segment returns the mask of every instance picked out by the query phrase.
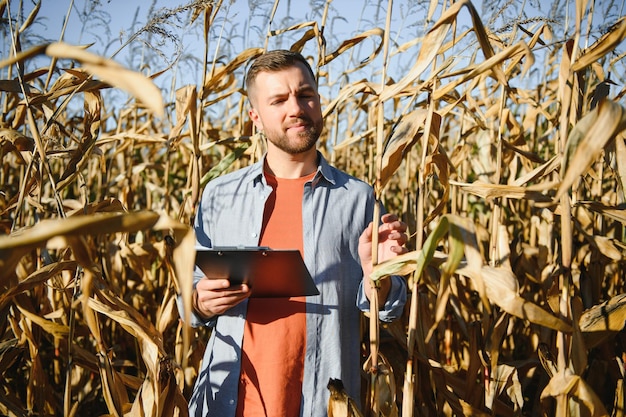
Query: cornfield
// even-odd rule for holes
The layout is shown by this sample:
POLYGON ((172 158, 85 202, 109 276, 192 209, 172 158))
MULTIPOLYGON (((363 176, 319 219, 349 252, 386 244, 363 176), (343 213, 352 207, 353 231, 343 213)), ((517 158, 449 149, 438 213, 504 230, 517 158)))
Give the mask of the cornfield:
POLYGON ((248 27, 244 48, 224 40, 243 31, 228 18, 229 3, 202 0, 154 12, 147 24, 130 36, 120 49, 132 48, 145 37, 174 36, 165 26, 175 20, 201 32, 203 54, 197 67, 200 81, 177 88, 156 87, 160 76, 180 77, 175 64, 152 60, 150 65, 126 66, 83 45, 32 37, 41 1, 25 14, 22 3, 0 0, 3 37, 9 40, 0 59, 0 107, 0 414, 10 416, 184 416, 209 330, 188 328, 175 305, 180 294, 188 315, 194 254, 193 218, 203 185, 210 179, 258 160, 265 148, 248 119, 242 80, 247 63, 268 48, 281 47, 301 51, 317 69, 326 127, 318 147, 334 165, 372 184, 388 211, 400 214, 410 229, 409 253, 375 266, 373 281, 394 273, 406 276, 410 297, 403 319, 384 327, 371 317, 363 317, 363 414, 369 416, 625 416, 626 222, 624 187, 626 180, 626 113, 623 103, 626 24, 621 3, 588 1, 554 2, 544 15, 526 16, 526 1, 484 1, 481 12, 470 0, 424 3, 381 1, 361 7, 376 9, 376 18, 364 19, 351 35, 337 39, 332 22, 343 19, 332 1, 312 1, 306 15, 295 16, 291 1, 249 2, 263 26, 248 27), (278 9, 287 5, 292 17, 276 19, 278 9), (119 106, 114 92, 128 95, 119 106), (400 32, 416 34, 400 43, 400 32), (400 9, 405 20, 391 19, 400 9))

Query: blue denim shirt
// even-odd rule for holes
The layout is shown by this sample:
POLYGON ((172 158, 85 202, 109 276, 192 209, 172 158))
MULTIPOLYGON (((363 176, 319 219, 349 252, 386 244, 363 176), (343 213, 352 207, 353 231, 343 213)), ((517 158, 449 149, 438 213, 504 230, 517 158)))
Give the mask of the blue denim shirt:
MULTIPOLYGON (((320 291, 319 295, 306 297, 306 328, 307 334, 301 412, 301 416, 326 416, 329 393, 326 387, 330 377, 342 379, 349 395, 358 402, 360 395, 360 310, 367 311, 369 306, 362 284, 363 275, 357 251, 359 236, 372 220, 375 201, 371 186, 329 165, 320 153, 318 169, 312 181, 306 183, 302 202, 304 261, 320 291)), ((253 165, 215 179, 206 186, 198 209, 195 226, 197 243, 202 246, 255 246, 259 244, 265 203, 272 190, 267 184, 263 172, 263 160, 253 165)), ((213 327, 190 402, 190 416, 234 417, 236 411, 241 360, 241 350, 247 304, 245 300, 222 315, 205 322, 194 315, 192 325, 213 327)), ((402 277, 392 277, 392 287, 387 301, 379 313, 381 320, 389 321, 401 315, 406 299, 406 287, 402 277)), ((202 273, 196 273, 194 284, 202 277, 202 273)))

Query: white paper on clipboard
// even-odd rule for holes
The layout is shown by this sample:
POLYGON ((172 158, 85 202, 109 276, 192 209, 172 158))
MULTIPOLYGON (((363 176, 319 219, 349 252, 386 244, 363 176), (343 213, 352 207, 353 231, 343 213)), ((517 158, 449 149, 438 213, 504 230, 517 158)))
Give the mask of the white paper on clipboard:
POLYGON ((298 250, 286 249, 272 249, 265 247, 215 247, 210 249, 204 248, 196 248, 196 264, 208 278, 225 278, 230 280, 231 285, 247 284, 251 290, 251 297, 267 298, 272 297, 284 297, 318 295, 319 292, 298 250))

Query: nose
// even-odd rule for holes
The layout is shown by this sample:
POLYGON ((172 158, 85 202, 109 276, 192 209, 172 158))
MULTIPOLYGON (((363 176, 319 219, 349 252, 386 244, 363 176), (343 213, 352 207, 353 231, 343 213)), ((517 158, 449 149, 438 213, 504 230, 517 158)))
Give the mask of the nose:
POLYGON ((293 117, 297 117, 303 114, 304 113, 303 104, 298 98, 297 96, 290 96, 288 100, 288 105, 289 115, 293 117))

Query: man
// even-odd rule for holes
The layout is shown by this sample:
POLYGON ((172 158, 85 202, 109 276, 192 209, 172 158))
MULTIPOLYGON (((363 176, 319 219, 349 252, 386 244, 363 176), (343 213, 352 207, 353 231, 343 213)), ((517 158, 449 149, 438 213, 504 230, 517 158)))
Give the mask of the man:
MULTIPOLYGON (((251 107, 248 114, 258 130, 267 137, 267 152, 262 161, 211 181, 204 190, 197 214, 195 227, 198 244, 205 246, 266 246, 276 249, 298 248, 320 292, 317 296, 281 298, 249 298, 250 290, 247 285, 231 286, 227 279, 210 279, 197 274, 194 280, 194 324, 213 327, 190 403, 191 416, 245 416, 325 416, 328 399, 327 383, 330 377, 342 380, 349 395, 358 400, 360 393, 360 309, 369 310, 370 282, 362 279, 371 273, 372 219, 375 202, 370 186, 330 166, 315 147, 323 126, 321 107, 315 77, 307 61, 298 53, 280 50, 265 53, 254 61, 245 79, 251 107)), ((406 225, 387 213, 381 218, 379 256, 381 260, 406 252, 406 225)), ((390 320, 401 315, 406 299, 406 288, 401 276, 382 281, 379 291, 381 320, 390 320)))

